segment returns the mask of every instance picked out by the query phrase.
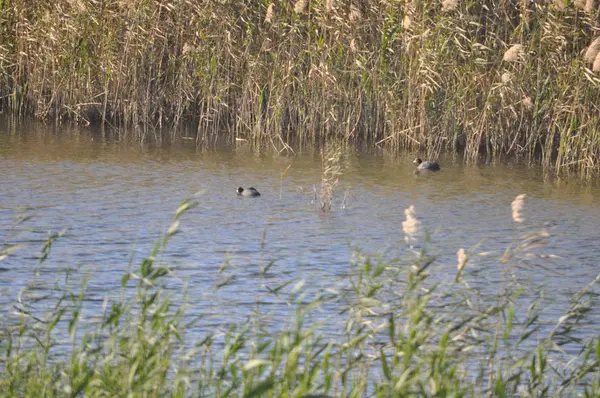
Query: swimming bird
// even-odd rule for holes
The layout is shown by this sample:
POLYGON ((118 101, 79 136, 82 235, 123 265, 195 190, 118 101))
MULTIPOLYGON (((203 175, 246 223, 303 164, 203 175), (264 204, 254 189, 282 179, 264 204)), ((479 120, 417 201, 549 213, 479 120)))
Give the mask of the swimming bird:
POLYGON ((261 196, 259 192, 253 187, 252 187, 245 189, 241 187, 240 186, 237 190, 237 195, 242 196, 252 197, 256 197, 261 196))
POLYGON ((440 167, 438 163, 436 162, 427 161, 423 161, 419 158, 416 158, 413 162, 413 164, 417 165, 417 170, 422 170, 439 171, 440 167))

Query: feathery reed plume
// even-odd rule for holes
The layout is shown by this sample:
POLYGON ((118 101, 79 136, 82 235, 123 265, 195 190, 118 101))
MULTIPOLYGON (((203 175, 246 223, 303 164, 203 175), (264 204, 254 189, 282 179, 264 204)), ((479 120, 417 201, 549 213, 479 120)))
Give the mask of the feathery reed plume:
POLYGON ((357 41, 353 38, 350 43, 350 50, 353 52, 351 53, 356 53, 357 51, 356 42, 357 41))
POLYGON ((69 0, 68 3, 75 9, 77 9, 77 11, 82 13, 86 11, 86 9, 85 5, 82 0, 69 0))
POLYGON ((595 72, 600 72, 600 51, 596 56, 593 65, 592 70, 595 72))
POLYGON ((361 19, 362 18, 362 14, 361 12, 356 6, 352 5, 350 9, 349 19, 351 22, 355 22, 361 19))
POLYGON ((586 4, 586 0, 575 0, 573 3, 576 9, 583 10, 585 8, 586 4))
POLYGON ((266 15, 264 21, 266 23, 271 23, 273 14, 273 3, 270 3, 267 9, 266 15))
POLYGON ((524 222, 524 218, 521 212, 522 212, 524 204, 524 200, 526 196, 525 194, 521 194, 517 196, 516 196, 515 200, 511 203, 512 212, 512 216, 513 222, 520 223, 524 222))
POLYGON ((559 10, 563 10, 566 8, 566 4, 565 0, 555 0, 551 3, 559 10))
POLYGON ((584 11, 585 12, 591 14, 594 12, 594 0, 588 0, 585 2, 584 11))
POLYGON ((600 51, 600 37, 598 37, 590 44, 585 53, 584 58, 588 63, 593 63, 595 60, 597 55, 600 51))
POLYGON ((410 205, 409 208, 405 209, 404 213, 406 217, 406 220, 402 222, 403 230, 405 234, 405 242, 410 243, 416 240, 416 236, 419 230, 420 222, 416 217, 414 205, 410 205))
POLYGON ((512 46, 504 53, 503 60, 507 62, 515 62, 520 60, 522 56, 523 50, 523 46, 520 44, 516 44, 512 46))
POLYGON ((458 0, 443 0, 442 3, 442 10, 445 11, 450 11, 455 9, 458 5, 458 0))
POLYGON ((326 12, 331 12, 333 10, 334 0, 327 0, 326 3, 326 12))
POLYGON ((412 23, 412 19, 411 19, 410 15, 406 14, 403 19, 403 25, 404 29, 408 29, 410 28, 412 23))
POLYGON ((531 111, 533 108, 533 103, 531 97, 527 96, 524 96, 522 100, 522 103, 526 110, 531 111))
POLYGON ((460 273, 461 272, 466 264, 468 259, 463 248, 460 248, 457 252, 457 269, 460 273))
POLYGON ((509 72, 506 72, 501 75, 501 79, 502 83, 506 84, 510 82, 512 80, 513 76, 513 74, 509 72))
POLYGON ((183 55, 187 54, 193 50, 193 46, 186 42, 183 46, 182 53, 183 55))
POLYGON ((297 13, 301 13, 305 10, 307 5, 308 5, 308 0, 299 0, 295 3, 294 7, 294 11, 297 13))

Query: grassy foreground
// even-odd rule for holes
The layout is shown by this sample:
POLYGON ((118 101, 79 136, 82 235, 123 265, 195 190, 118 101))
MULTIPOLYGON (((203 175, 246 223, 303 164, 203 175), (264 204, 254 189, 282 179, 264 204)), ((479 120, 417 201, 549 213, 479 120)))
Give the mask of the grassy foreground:
POLYGON ((588 177, 600 171, 600 54, 599 10, 597 2, 581 0, 513 1, 415 0, 295 0, 227 1, 72 0, 56 2, 33 0, 0 0, 0 108, 14 116, 33 115, 41 119, 113 125, 142 140, 156 127, 167 127, 158 138, 171 139, 181 124, 194 126, 198 145, 220 136, 231 143, 237 137, 280 150, 321 144, 330 137, 393 150, 421 150, 434 158, 441 150, 460 151, 468 161, 476 161, 482 153, 493 159, 508 155, 540 160, 545 167, 560 171, 575 170, 588 177))
MULTIPOLYGON (((581 334, 579 328, 587 323, 597 297, 596 289, 600 276, 572 298, 569 309, 560 318, 548 321, 543 312, 542 289, 519 282, 518 267, 525 257, 531 259, 547 237, 546 232, 528 233, 507 249, 498 264, 505 276, 493 297, 470 285, 478 283, 477 267, 469 264, 471 253, 461 248, 457 253, 456 274, 447 280, 434 282, 431 274, 436 260, 422 250, 409 259, 384 262, 356 254, 345 289, 331 290, 312 296, 304 294, 297 283, 268 289, 287 300, 293 310, 290 317, 268 327, 260 321, 264 311, 258 306, 247 322, 202 329, 202 335, 186 333, 190 328, 202 326, 203 318, 191 320, 186 315, 187 304, 172 302, 166 289, 173 272, 160 259, 179 226, 181 216, 195 204, 185 201, 178 210, 173 224, 157 244, 152 254, 123 276, 122 285, 136 291, 117 300, 107 300, 97 322, 91 324, 84 319, 85 283, 78 289, 59 292, 54 302, 40 306, 23 291, 16 304, 18 322, 3 322, 0 331, 0 395, 40 397, 69 396, 234 397, 384 397, 425 396, 448 397, 533 397, 600 396, 600 334, 581 334), (322 322, 314 321, 315 310, 334 304, 345 321, 333 337, 325 337, 322 322)), ((407 210, 403 227, 408 244, 417 244, 419 223, 413 207, 407 210)), ((522 196, 513 202, 513 219, 516 224, 522 223, 522 196)), ((57 233, 44 246, 41 262, 48 256, 53 242, 61 237, 57 233)), ((0 258, 10 256, 13 249, 4 248, 0 258)))

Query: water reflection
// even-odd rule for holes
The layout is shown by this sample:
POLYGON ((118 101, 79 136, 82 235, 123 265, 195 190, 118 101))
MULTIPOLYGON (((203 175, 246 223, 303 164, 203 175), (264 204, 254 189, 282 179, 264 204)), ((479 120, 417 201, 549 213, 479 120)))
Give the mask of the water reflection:
POLYGON ((278 286, 292 280, 305 279, 310 292, 345 284, 353 247, 393 257, 406 255, 402 225, 404 210, 413 203, 422 226, 428 230, 431 240, 428 246, 438 259, 432 271, 436 279, 452 278, 456 270, 456 251, 461 248, 492 253, 485 256, 475 255, 468 266, 478 270, 481 279, 473 282, 492 292, 502 278, 498 257, 525 231, 548 227, 553 235, 538 253, 551 256, 543 260, 531 259, 522 276, 540 285, 551 287, 556 303, 550 315, 560 314, 565 308, 567 295, 581 288, 596 276, 600 236, 600 190, 596 187, 544 179, 539 170, 515 164, 466 167, 451 157, 441 158, 441 173, 416 176, 411 156, 376 155, 351 152, 346 154, 334 210, 326 215, 319 212, 312 192, 319 187, 322 163, 316 154, 299 154, 295 156, 257 155, 244 145, 217 151, 197 151, 188 141, 166 148, 149 148, 100 139, 97 134, 70 130, 52 131, 37 127, 28 130, 0 131, 0 241, 27 245, 0 265, 0 304, 4 309, 31 280, 38 261, 34 256, 50 232, 68 228, 66 236, 56 242, 49 259, 40 270, 39 289, 44 295, 67 266, 92 275, 88 291, 90 316, 101 306, 103 298, 121 295, 120 283, 124 270, 149 254, 158 236, 167 228, 180 201, 198 193, 199 206, 183 218, 182 233, 173 238, 166 258, 181 279, 169 286, 177 297, 186 282, 193 313, 206 311, 220 317, 243 320, 258 301, 273 306, 275 314, 290 310, 283 300, 274 299, 266 287, 278 286), (511 222, 510 202, 520 193, 528 194, 524 211, 525 227, 511 222), (257 199, 239 198, 234 191, 239 186, 256 186, 263 195, 257 199), (14 216, 23 212, 35 216, 21 225, 12 227, 14 216), (231 283, 216 292, 208 287, 232 276, 231 283), (344 190, 349 192, 346 209, 339 208, 344 190), (271 260, 275 262, 267 276, 260 272, 271 260), (549 271, 539 272, 537 261, 549 271), (282 183, 282 172, 291 165, 282 183))

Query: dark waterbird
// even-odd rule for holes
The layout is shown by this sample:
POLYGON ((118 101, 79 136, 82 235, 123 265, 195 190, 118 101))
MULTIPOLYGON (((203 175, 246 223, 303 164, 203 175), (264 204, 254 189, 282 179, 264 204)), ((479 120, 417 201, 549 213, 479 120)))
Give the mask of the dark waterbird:
POLYGON ((417 170, 422 171, 420 170, 438 171, 440 170, 440 166, 437 162, 427 161, 423 161, 419 158, 416 158, 413 162, 413 164, 417 165, 417 170))
POLYGON ((256 197, 260 196, 260 193, 253 187, 252 187, 245 189, 241 187, 240 186, 237 190, 237 193, 239 196, 256 197))

